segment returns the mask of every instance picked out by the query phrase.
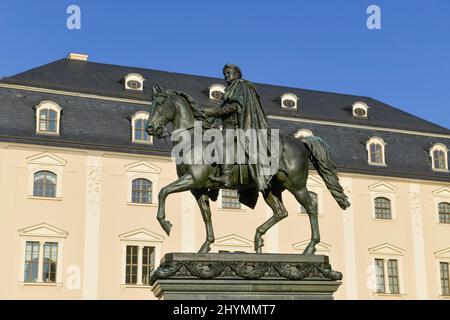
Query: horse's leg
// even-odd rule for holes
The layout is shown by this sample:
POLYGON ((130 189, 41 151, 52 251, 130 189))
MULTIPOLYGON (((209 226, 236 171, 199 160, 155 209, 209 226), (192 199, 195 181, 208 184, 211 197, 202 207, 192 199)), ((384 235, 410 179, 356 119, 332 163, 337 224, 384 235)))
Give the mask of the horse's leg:
POLYGON ((310 222, 311 232, 311 238, 310 242, 304 250, 303 254, 314 254, 316 250, 315 246, 320 242, 320 236, 318 220, 318 215, 315 204, 308 191, 306 187, 302 187, 304 188, 298 190, 294 190, 290 189, 289 191, 294 195, 297 200, 306 210, 308 214, 310 222))
POLYGON ((162 228, 163 228, 167 235, 169 236, 172 225, 169 221, 165 220, 165 202, 168 195, 174 193, 190 190, 194 182, 192 176, 189 174, 185 174, 177 180, 162 188, 159 193, 158 198, 159 203, 158 204, 157 218, 162 228))
POLYGON ((269 206, 273 212, 273 216, 268 219, 268 220, 258 227, 255 236, 255 241, 254 245, 256 253, 262 253, 262 247, 264 244, 262 237, 270 228, 280 221, 288 216, 288 213, 282 202, 281 191, 270 190, 264 193, 264 199, 269 206))
POLYGON ((211 250, 210 246, 215 240, 213 227, 211 217, 211 213, 208 196, 204 194, 193 193, 196 198, 198 204, 205 224, 206 230, 206 239, 204 243, 198 252, 199 253, 207 253, 211 250))

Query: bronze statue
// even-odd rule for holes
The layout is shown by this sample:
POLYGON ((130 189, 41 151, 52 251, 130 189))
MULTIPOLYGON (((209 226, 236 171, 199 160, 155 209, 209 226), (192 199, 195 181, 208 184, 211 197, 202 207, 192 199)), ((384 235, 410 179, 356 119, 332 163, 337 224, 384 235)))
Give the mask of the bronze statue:
MULTIPOLYGON (((261 254, 263 243, 262 236, 273 226, 288 215, 282 201, 282 192, 287 189, 306 210, 309 216, 311 228, 311 239, 303 254, 313 254, 316 250, 315 246, 320 242, 318 219, 315 205, 306 187, 310 159, 315 168, 324 181, 329 190, 342 209, 346 209, 350 204, 339 182, 337 171, 330 158, 329 149, 325 142, 319 137, 306 137, 300 140, 286 135, 281 140, 278 152, 269 148, 268 152, 275 152, 279 166, 272 175, 259 175, 259 165, 225 165, 221 177, 218 165, 203 163, 177 163, 177 174, 179 179, 162 188, 158 197, 159 201, 157 215, 157 220, 169 236, 172 225, 165 217, 165 202, 168 195, 179 192, 191 191, 198 203, 206 228, 206 239, 198 253, 206 253, 210 251, 210 245, 215 242, 209 203, 209 199, 216 201, 220 188, 237 189, 239 193, 239 201, 254 209, 260 191, 273 212, 273 216, 257 228, 254 240, 255 251, 261 254), (251 179, 243 184, 238 171, 247 166, 251 179)), ((172 90, 164 90, 158 86, 153 88, 152 105, 147 128, 148 133, 157 137, 162 137, 169 134, 165 126, 172 122, 174 131, 183 130, 193 135, 194 121, 201 121, 205 129, 211 128, 211 116, 222 117, 224 126, 237 127, 245 129, 268 129, 268 123, 256 90, 250 82, 242 80, 239 68, 232 65, 225 65, 224 73, 228 86, 224 96, 224 102, 220 107, 210 108, 201 108, 189 94, 172 90)), ((188 157, 203 151, 205 141, 199 145, 194 145, 184 156, 188 157)))

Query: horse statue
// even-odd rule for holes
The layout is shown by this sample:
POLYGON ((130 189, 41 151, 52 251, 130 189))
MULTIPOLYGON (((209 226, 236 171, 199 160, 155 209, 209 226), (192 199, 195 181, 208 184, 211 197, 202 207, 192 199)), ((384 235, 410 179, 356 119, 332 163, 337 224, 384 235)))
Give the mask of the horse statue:
MULTIPOLYGON (((311 231, 311 240, 302 254, 314 254, 316 245, 320 242, 318 215, 315 204, 306 187, 310 160, 325 183, 328 189, 341 208, 345 210, 350 204, 339 182, 337 171, 330 158, 329 147, 320 137, 306 137, 300 140, 293 137, 285 136, 280 144, 279 161, 283 170, 279 170, 272 176, 268 189, 261 193, 265 201, 272 210, 274 215, 257 228, 254 239, 254 248, 256 253, 262 253, 262 248, 264 244, 262 237, 270 228, 289 215, 282 201, 282 194, 286 189, 293 194, 296 199, 306 210, 309 216, 311 231)), ((165 217, 165 201, 170 194, 187 191, 191 191, 197 202, 206 228, 206 239, 198 253, 208 253, 215 240, 210 210, 209 199, 216 200, 221 185, 210 178, 217 174, 218 167, 213 164, 197 164, 179 163, 177 167, 178 180, 171 183, 161 189, 158 196, 158 202, 157 219, 168 236, 173 225, 165 217)), ((172 90, 164 90, 158 85, 153 87, 152 104, 148 121, 147 132, 151 135, 160 138, 171 135, 166 126, 171 123, 173 127, 173 133, 177 130, 185 130, 193 135, 194 121, 205 123, 209 121, 201 111, 201 107, 196 103, 194 99, 185 93, 172 90)), ((231 188, 236 189, 242 186, 235 173, 231 188)), ((203 145, 193 147, 189 152, 193 154, 200 152, 203 145)))

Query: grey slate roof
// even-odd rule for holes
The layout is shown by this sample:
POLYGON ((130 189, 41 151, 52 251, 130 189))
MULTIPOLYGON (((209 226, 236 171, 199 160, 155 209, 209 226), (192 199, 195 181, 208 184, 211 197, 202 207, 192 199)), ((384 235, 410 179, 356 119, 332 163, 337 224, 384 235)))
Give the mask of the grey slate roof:
MULTIPOLYGON (((131 143, 131 123, 130 118, 135 112, 149 109, 148 105, 36 92, 14 89, 0 88, 0 140, 27 143, 142 154, 169 155, 171 146, 163 140, 155 139, 153 146, 131 143), (60 136, 36 135, 35 130, 36 117, 34 107, 44 100, 56 101, 62 108, 60 136)), ((436 172, 432 171, 428 150, 434 143, 443 143, 450 149, 450 138, 440 138, 375 130, 352 128, 293 121, 271 119, 271 125, 286 134, 293 134, 299 129, 310 129, 315 134, 322 137, 330 146, 333 159, 340 171, 387 176, 405 177, 450 182, 450 173, 436 172), (382 137, 386 143, 386 167, 371 166, 367 164, 367 155, 365 143, 373 135, 382 137)), ((207 93, 201 91, 220 80, 216 79, 156 71, 136 69, 92 63, 60 60, 55 63, 8 78, 5 82, 31 86, 89 93, 148 101, 150 95, 149 86, 157 82, 164 87, 182 90, 194 96, 202 104, 209 104, 207 93), (126 92, 118 81, 125 75, 131 72, 141 73, 146 79, 146 93, 126 92), (115 83, 108 83, 108 79, 114 79, 115 83)), ((367 125, 409 129, 450 135, 450 130, 440 127, 368 98, 264 85, 257 85, 269 114, 314 119, 326 119, 337 122, 349 123, 361 121, 367 125), (281 110, 278 102, 274 102, 267 97, 278 96, 287 91, 297 94, 300 98, 300 109, 294 112, 281 110), (371 120, 353 120, 350 112, 340 107, 353 104, 355 99, 365 101, 370 105, 371 120)))
MULTIPOLYGON (((16 84, 76 92, 86 93, 114 97, 150 101, 151 87, 159 83, 162 87, 188 92, 202 105, 209 105, 209 97, 205 89, 216 83, 224 84, 223 79, 183 74, 161 71, 89 62, 63 59, 13 76, 4 78, 0 83, 16 84), (121 81, 129 73, 140 73, 146 80, 144 84, 144 92, 138 92, 126 91, 121 81)), ((434 133, 450 134, 450 130, 429 122, 371 98, 357 96, 261 84, 256 85, 267 114, 338 122, 409 130, 434 133), (278 98, 283 94, 288 92, 296 94, 299 98, 299 108, 295 111, 281 110, 278 98), (353 119, 350 107, 356 101, 363 101, 369 105, 369 119, 353 119)))

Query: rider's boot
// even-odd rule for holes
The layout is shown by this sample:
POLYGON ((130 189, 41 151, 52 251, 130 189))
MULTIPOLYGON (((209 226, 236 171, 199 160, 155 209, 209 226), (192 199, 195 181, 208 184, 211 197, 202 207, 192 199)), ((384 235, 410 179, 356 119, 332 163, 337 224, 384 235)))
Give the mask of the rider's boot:
POLYGON ((232 186, 232 174, 233 164, 227 164, 223 166, 222 175, 218 177, 211 177, 211 180, 218 182, 219 182, 226 188, 231 188, 232 186))

